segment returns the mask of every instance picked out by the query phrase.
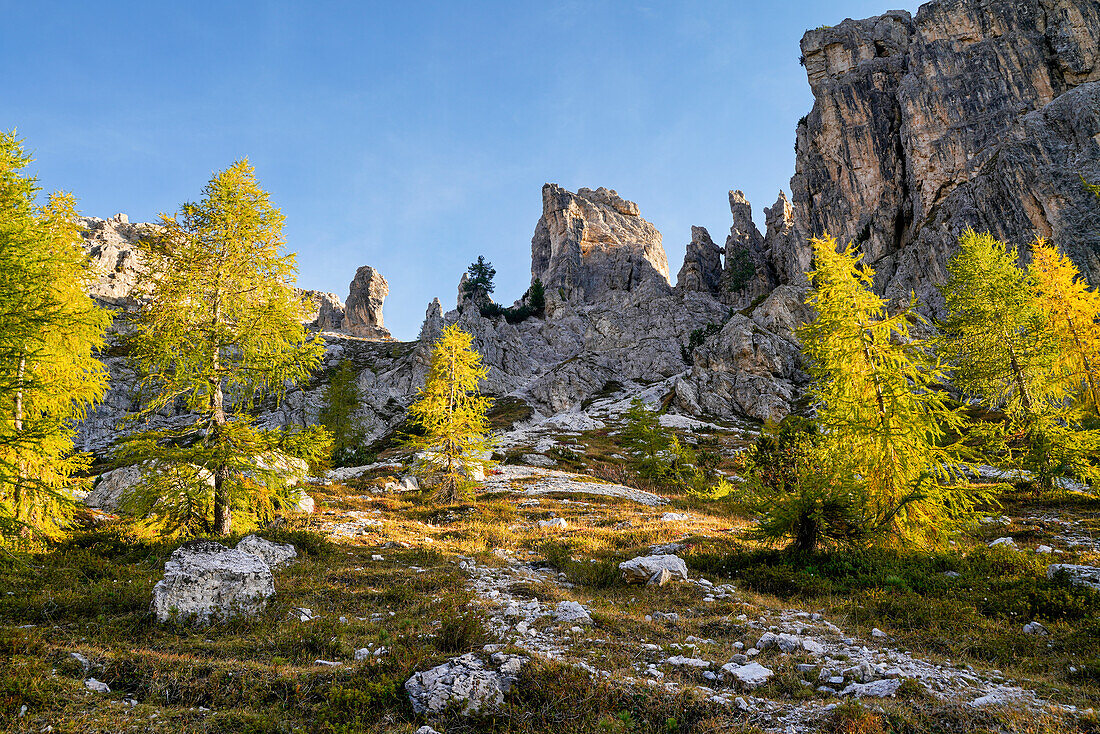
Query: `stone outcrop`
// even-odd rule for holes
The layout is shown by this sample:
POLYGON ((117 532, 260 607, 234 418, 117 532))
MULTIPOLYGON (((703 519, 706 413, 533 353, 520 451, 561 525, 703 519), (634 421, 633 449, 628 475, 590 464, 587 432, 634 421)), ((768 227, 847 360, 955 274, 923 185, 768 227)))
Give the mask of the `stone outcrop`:
POLYGON ((753 222, 751 206, 740 190, 729 191, 729 200, 732 218, 730 233, 725 244, 725 259, 720 292, 723 300, 740 309, 767 295, 775 285, 772 269, 766 258, 766 241, 753 222))
POLYGON ((345 312, 345 306, 342 300, 336 294, 314 290, 297 289, 303 301, 303 320, 309 328, 319 331, 335 331, 342 328, 345 312))
POLYGON ((640 216, 637 204, 623 199, 614 191, 601 187, 595 190, 582 188, 572 193, 555 184, 545 184, 542 191, 543 211, 532 240, 532 278, 542 279, 548 299, 559 298, 576 302, 593 303, 612 291, 631 291, 644 286, 658 292, 669 288, 669 269, 660 234, 655 227, 640 216))
POLYGON ((676 288, 682 291, 698 291, 719 295, 723 273, 722 256, 722 249, 714 243, 708 231, 704 227, 692 226, 691 230, 692 238, 686 249, 685 258, 677 277, 676 288))
POLYGON ((237 616, 249 616, 261 612, 275 592, 273 577, 268 564, 257 555, 238 549, 232 549, 208 539, 196 539, 185 543, 172 553, 165 565, 164 577, 154 587, 151 608, 158 622, 175 621, 203 625, 237 616))
POLYGON ((468 653, 426 671, 416 673, 406 681, 405 688, 413 709, 417 713, 437 714, 452 706, 466 715, 488 713, 503 703, 504 696, 515 682, 522 667, 528 661, 526 657, 495 652, 486 657, 475 653, 468 653))
POLYGON ((130 223, 127 215, 120 213, 109 219, 90 217, 81 218, 77 224, 82 228, 83 246, 88 255, 92 278, 88 288, 89 294, 103 305, 117 307, 133 304, 140 275, 145 271, 141 256, 136 246, 141 239, 156 234, 156 225, 145 223, 130 223))
POLYGON ((809 256, 809 237, 825 232, 858 244, 878 273, 878 288, 895 299, 906 299, 911 291, 934 308, 939 299, 932 285, 945 279, 945 265, 965 227, 986 230, 1014 244, 1025 245, 1036 236, 1049 237, 1069 252, 1092 283, 1100 283, 1100 207, 1079 178, 1100 181, 1100 6, 1092 0, 1021 0, 1012 3, 981 0, 938 0, 922 5, 914 17, 904 10, 807 32, 800 43, 815 106, 797 128, 796 169, 792 182, 795 236, 783 258, 793 265, 781 270, 784 282, 795 283, 809 256))
POLYGON ((353 335, 370 338, 390 338, 390 332, 384 328, 382 309, 384 300, 389 292, 388 284, 383 276, 371 266, 362 266, 357 271, 349 287, 349 294, 344 307, 344 318, 343 327, 346 332, 353 335))

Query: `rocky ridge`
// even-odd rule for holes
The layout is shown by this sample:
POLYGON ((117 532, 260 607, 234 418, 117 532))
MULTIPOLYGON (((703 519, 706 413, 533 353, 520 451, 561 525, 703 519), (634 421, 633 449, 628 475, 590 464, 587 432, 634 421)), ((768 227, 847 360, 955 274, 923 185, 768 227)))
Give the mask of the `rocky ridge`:
MULTIPOLYGON (((323 333, 329 346, 325 373, 347 358, 360 368, 358 382, 369 439, 381 437, 399 422, 422 381, 431 344, 445 323, 456 323, 471 333, 489 371, 486 393, 523 400, 534 412, 531 422, 577 413, 603 393, 657 391, 660 403, 676 414, 732 421, 740 417, 779 420, 791 410, 805 381, 795 330, 809 315, 804 303, 811 237, 825 232, 858 244, 878 273, 877 288, 897 301, 913 295, 935 310, 946 263, 962 230, 973 225, 1018 245, 1046 235, 1069 251, 1093 283, 1100 282, 1100 208, 1080 180, 1100 181, 1100 5, 1094 0, 1022 0, 1011 4, 976 0, 932 0, 913 15, 902 10, 809 31, 800 45, 815 106, 796 129, 796 166, 789 199, 782 191, 766 213, 763 233, 754 224, 750 205, 740 191, 729 192, 732 223, 723 247, 703 227, 694 227, 676 285, 671 284, 661 235, 634 203, 605 188, 570 191, 551 183, 542 188, 543 211, 532 236, 532 277, 546 286, 546 314, 513 324, 461 302, 446 314, 438 299, 429 305, 419 339, 385 348, 355 337, 385 338, 381 306, 389 285, 368 265, 357 271, 345 306, 333 294, 302 292, 316 308, 309 325, 323 333)), ((125 306, 139 265, 128 245, 151 226, 116 219, 88 221, 87 245, 101 276, 93 292, 105 302, 125 306)), ((136 406, 125 364, 110 364, 118 386, 82 430, 81 447, 100 449, 110 441, 119 417, 136 406)), ((270 424, 301 424, 316 421, 324 375, 264 416, 270 424)))

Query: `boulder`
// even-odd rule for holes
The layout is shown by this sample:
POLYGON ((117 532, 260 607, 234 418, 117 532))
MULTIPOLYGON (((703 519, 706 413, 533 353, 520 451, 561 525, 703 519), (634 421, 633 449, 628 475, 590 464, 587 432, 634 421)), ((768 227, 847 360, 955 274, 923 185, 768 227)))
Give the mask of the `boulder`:
POLYGON ((272 542, 255 535, 249 535, 238 542, 235 549, 260 557, 273 571, 291 565, 297 558, 297 553, 294 545, 272 542))
POLYGON ((1047 573, 1048 578, 1052 579, 1063 572, 1070 582, 1076 585, 1081 585, 1100 590, 1100 567, 1083 565, 1065 564, 1053 564, 1048 566, 1047 573))
POLYGON ((164 577, 154 587, 151 608, 158 622, 178 621, 196 624, 207 624, 239 616, 254 615, 263 610, 275 591, 271 569, 261 557, 205 539, 196 539, 185 543, 172 553, 165 565, 164 577))
POLYGON ((360 337, 389 339, 391 335, 384 327, 382 310, 384 300, 388 293, 388 284, 383 276, 371 266, 361 266, 357 271, 349 287, 349 294, 345 304, 343 328, 346 332, 360 337))
POLYGON ((647 583, 655 576, 666 570, 673 579, 684 581, 688 580, 688 572, 686 564, 681 558, 673 554, 660 554, 662 555, 640 556, 620 563, 618 567, 622 573, 623 579, 628 583, 647 583))
POLYGON ((588 612, 580 603, 573 601, 563 601, 559 602, 555 610, 555 620, 562 623, 591 624, 592 620, 588 612))
POLYGON ((744 664, 731 663, 724 665, 721 669, 723 677, 744 689, 750 690, 763 685, 774 675, 774 671, 756 662, 751 662, 744 664))
POLYGON ((438 714, 453 705, 466 715, 488 712, 502 704, 505 695, 510 689, 528 658, 497 652, 487 658, 476 653, 468 653, 426 671, 416 673, 405 682, 405 689, 414 711, 419 714, 438 714))

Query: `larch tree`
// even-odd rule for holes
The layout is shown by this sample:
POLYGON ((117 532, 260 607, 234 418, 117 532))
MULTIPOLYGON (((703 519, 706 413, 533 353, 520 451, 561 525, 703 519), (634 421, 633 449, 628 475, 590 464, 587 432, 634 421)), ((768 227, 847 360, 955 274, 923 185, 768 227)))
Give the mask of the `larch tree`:
POLYGON ((1057 343, 1055 371, 1069 381, 1071 390, 1078 395, 1080 404, 1095 415, 1100 414, 1100 294, 1090 287, 1081 276, 1075 264, 1054 245, 1040 238, 1032 245, 1032 259, 1028 271, 1034 286, 1040 308, 1046 317, 1048 326, 1057 343))
POLYGON ((1058 424, 1070 390, 1061 370, 1060 341, 1040 300, 1034 274, 1018 266, 1016 255, 990 234, 967 230, 960 238, 960 249, 948 263, 948 281, 941 288, 948 314, 941 325, 940 353, 950 365, 951 381, 969 397, 978 399, 991 409, 1005 411, 1014 430, 1022 436, 1026 447, 1025 464, 1037 474, 1041 485, 1048 487, 1059 470, 1053 441, 1059 436, 1071 438, 1058 424))
POLYGON ((308 338, 302 322, 302 303, 294 291, 295 255, 283 253, 283 216, 260 187, 248 161, 240 161, 212 177, 198 203, 185 203, 177 214, 162 215, 159 233, 140 245, 148 268, 147 295, 136 321, 131 358, 144 376, 143 388, 150 396, 143 412, 148 415, 166 408, 185 408, 195 419, 183 427, 138 434, 121 446, 119 461, 149 461, 156 470, 148 473, 144 491, 134 494, 130 509, 159 516, 166 526, 195 526, 221 534, 231 533, 236 508, 262 514, 270 510, 271 494, 253 480, 265 463, 256 459, 277 444, 291 447, 302 458, 314 459, 328 448, 327 431, 314 428, 289 437, 258 431, 254 425, 254 403, 265 396, 279 400, 289 388, 308 379, 324 355, 323 341, 308 338))
POLYGON ((352 360, 343 360, 334 371, 323 395, 324 403, 318 417, 320 423, 326 427, 332 436, 332 456, 336 465, 343 466, 358 455, 364 436, 362 427, 357 415, 361 405, 356 379, 357 374, 352 360))
POLYGON ((885 301, 872 290, 874 273, 851 244, 839 252, 834 237, 813 238, 814 268, 809 274, 813 290, 808 301, 816 315, 798 331, 812 380, 810 391, 816 404, 821 427, 820 448, 850 473, 846 480, 863 506, 855 509, 870 527, 915 543, 933 542, 942 531, 971 519, 976 498, 958 486, 959 454, 947 439, 962 423, 961 413, 946 406, 942 370, 925 342, 911 334, 911 324, 923 321, 912 306, 890 316, 885 301))
POLYGON ((76 222, 77 215, 71 195, 53 194, 45 206, 36 206, 37 180, 23 172, 30 160, 15 132, 0 134, 0 535, 10 542, 28 542, 57 537, 66 524, 72 503, 70 492, 74 473, 87 466, 87 458, 73 454, 74 425, 105 392, 108 374, 96 356, 112 317, 83 292, 89 273, 76 222))
POLYGON ((420 429, 421 435, 410 436, 407 444, 419 452, 416 468, 435 489, 434 500, 442 502, 453 502, 468 499, 472 496, 473 477, 485 469, 489 444, 487 438, 489 426, 487 413, 493 401, 479 394, 479 384, 489 375, 477 351, 472 348, 472 336, 453 324, 444 328, 434 347, 425 384, 409 409, 410 420, 420 429))

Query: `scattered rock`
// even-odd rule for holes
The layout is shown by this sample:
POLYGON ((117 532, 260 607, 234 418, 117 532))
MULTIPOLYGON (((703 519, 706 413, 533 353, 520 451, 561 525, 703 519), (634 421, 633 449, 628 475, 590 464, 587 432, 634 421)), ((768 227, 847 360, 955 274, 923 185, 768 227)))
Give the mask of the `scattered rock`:
POLYGON ((592 620, 588 612, 580 603, 573 601, 564 601, 559 602, 555 610, 555 618, 557 622, 568 623, 591 624, 592 620))
POLYGON ((1051 633, 1040 623, 1035 621, 1024 624, 1023 629, 1023 633, 1039 636, 1047 636, 1051 633))
POLYGON ((684 513, 670 512, 666 512, 660 516, 660 522, 678 522, 690 520, 690 515, 684 513))
POLYGON ((102 693, 106 694, 111 692, 110 687, 105 683, 93 678, 89 678, 84 681, 85 687, 89 690, 98 693, 102 693))
POLYGON ((497 652, 491 655, 488 660, 476 653, 468 653, 426 671, 416 673, 406 681, 405 688, 415 713, 438 714, 451 705, 456 705, 465 715, 481 713, 492 709, 502 704, 504 695, 513 685, 520 670, 529 658, 497 652))
POLYGON ((663 555, 641 556, 620 563, 618 567, 622 573, 623 579, 628 583, 648 583, 656 575, 660 574, 662 570, 667 571, 672 579, 685 581, 689 578, 686 563, 678 556, 671 554, 661 554, 663 555))
POLYGON ((894 696, 902 684, 902 680, 898 679, 883 679, 864 683, 851 683, 840 692, 840 696, 848 696, 856 698, 867 697, 871 697, 882 698, 894 696))
POLYGON ((1016 544, 1013 538, 1005 536, 997 539, 989 543, 989 547, 1005 546, 1011 548, 1017 548, 1016 544))
POLYGON ((270 568, 260 557, 240 550, 232 549, 208 539, 199 539, 185 542, 170 557, 166 563, 164 576, 153 589, 152 610, 158 622, 175 620, 200 624, 207 624, 240 615, 254 615, 265 607, 269 598, 275 594, 274 582, 270 568))
POLYGON ((539 520, 537 523, 538 527, 542 529, 565 529, 567 526, 567 521, 563 518, 552 518, 545 520, 539 520))
POLYGON ((732 662, 725 665, 721 668, 724 677, 736 682, 740 687, 751 690, 765 684, 774 675, 774 671, 755 662, 740 665, 732 662))

